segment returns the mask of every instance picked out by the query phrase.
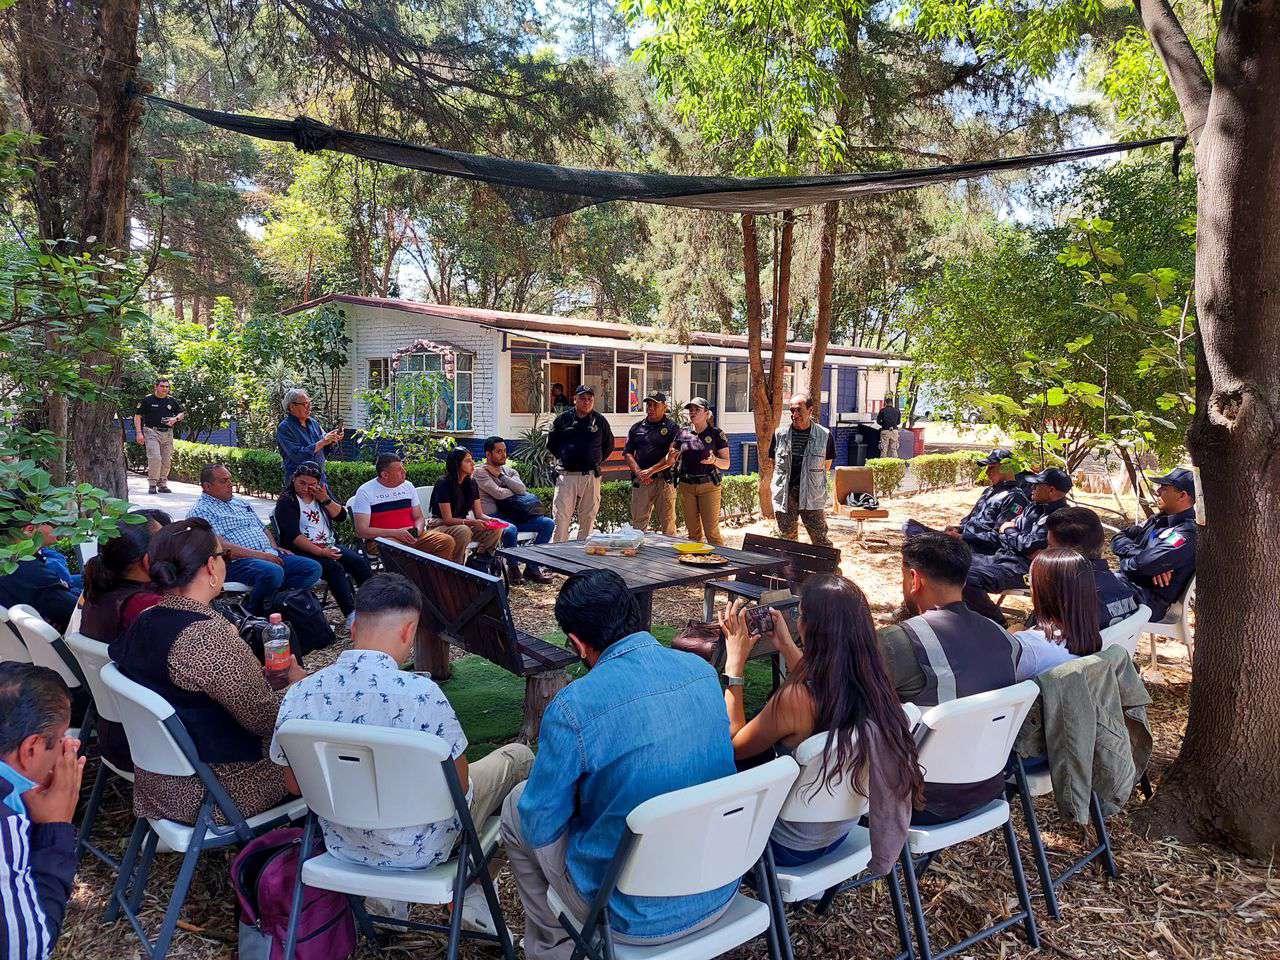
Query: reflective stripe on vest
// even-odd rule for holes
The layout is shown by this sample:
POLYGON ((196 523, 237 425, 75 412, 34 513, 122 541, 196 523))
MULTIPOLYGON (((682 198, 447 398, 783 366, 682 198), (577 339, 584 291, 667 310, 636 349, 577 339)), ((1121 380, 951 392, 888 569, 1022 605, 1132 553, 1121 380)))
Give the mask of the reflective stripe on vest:
MULTIPOLYGON (((923 615, 917 615, 901 623, 916 649, 917 660, 925 679, 925 686, 919 695, 912 698, 912 702, 921 707, 929 707, 988 689, 1003 685, 998 681, 990 687, 979 680, 980 689, 960 691, 954 669, 943 644, 933 627, 923 615)), ((1012 683, 1012 671, 1016 670, 1019 646, 1017 641, 1010 632, 993 623, 1009 644, 1011 673, 1008 681, 1012 683)), ((974 682, 977 678, 969 676, 969 682, 974 682)))

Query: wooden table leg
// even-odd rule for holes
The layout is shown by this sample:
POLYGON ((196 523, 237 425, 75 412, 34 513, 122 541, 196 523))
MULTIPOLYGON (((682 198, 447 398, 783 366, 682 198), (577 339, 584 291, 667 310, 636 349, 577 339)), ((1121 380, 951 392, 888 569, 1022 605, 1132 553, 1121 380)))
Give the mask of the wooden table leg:
POLYGON ((646 590, 644 591, 634 591, 633 596, 639 609, 641 621, 641 628, 645 630, 651 630, 652 620, 652 612, 653 590, 646 590))
POLYGON ((541 721, 546 708, 557 693, 571 682, 567 670, 559 669, 533 675, 526 678, 525 698, 523 720, 518 740, 526 744, 534 744, 539 737, 541 721))
POLYGON ((421 620, 415 636, 414 649, 414 666, 416 670, 430 672, 432 679, 440 684, 451 678, 451 668, 449 654, 449 644, 443 637, 428 628, 421 620))

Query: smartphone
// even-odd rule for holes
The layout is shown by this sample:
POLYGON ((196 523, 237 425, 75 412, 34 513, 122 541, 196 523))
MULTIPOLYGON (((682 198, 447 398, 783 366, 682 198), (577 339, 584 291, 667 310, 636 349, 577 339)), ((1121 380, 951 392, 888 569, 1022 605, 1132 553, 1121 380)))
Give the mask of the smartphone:
POLYGON ((755 637, 761 637, 773 633, 772 607, 753 605, 745 611, 749 634, 755 637))

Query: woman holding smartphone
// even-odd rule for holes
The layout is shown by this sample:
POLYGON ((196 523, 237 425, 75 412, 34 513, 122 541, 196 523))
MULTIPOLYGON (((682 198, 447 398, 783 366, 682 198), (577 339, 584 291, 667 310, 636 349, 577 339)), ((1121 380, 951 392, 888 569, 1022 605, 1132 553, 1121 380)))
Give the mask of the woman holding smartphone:
MULTIPOLYGON (((758 715, 746 721, 743 678, 747 659, 757 641, 748 624, 744 602, 738 599, 719 619, 726 636, 726 703, 735 755, 741 761, 774 750, 789 754, 814 733, 827 733, 819 779, 820 790, 851 789, 868 798, 872 856, 868 870, 877 876, 889 872, 903 847, 914 803, 921 799, 923 789, 914 740, 879 653, 870 609, 864 594, 853 582, 836 575, 816 575, 805 582, 800 591, 798 628, 802 647, 794 641, 783 615, 775 609, 769 611, 772 629, 766 634, 786 663, 788 676, 758 715)), ((854 823, 803 823, 778 820, 769 842, 778 865, 798 865, 818 859, 842 843, 854 823)))

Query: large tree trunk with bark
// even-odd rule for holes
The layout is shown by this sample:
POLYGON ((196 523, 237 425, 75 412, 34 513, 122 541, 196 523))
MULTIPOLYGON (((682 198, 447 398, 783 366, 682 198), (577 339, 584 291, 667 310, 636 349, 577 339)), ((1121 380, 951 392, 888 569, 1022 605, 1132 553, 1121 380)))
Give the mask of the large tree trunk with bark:
POLYGON ((1264 859, 1280 847, 1280 606, 1275 574, 1280 543, 1280 265, 1280 37, 1280 0, 1227 1, 1223 6, 1211 96, 1205 109, 1203 89, 1171 13, 1155 0, 1142 0, 1140 10, 1172 77, 1190 133, 1198 138, 1199 210, 1196 285, 1201 344, 1197 366, 1197 411, 1188 439, 1194 462, 1200 467, 1206 522, 1197 542, 1197 627, 1189 719, 1183 746, 1144 816, 1154 831, 1222 843, 1264 859))
POLYGON ((834 277, 834 265, 837 249, 837 237, 840 207, 838 201, 831 201, 823 205, 820 242, 816 316, 808 362, 809 368, 808 393, 813 402, 815 419, 821 415, 823 372, 826 350, 830 339, 834 277))
MULTIPOLYGON (((97 72, 93 83, 98 103, 90 157, 88 188, 80 235, 83 248, 99 248, 123 259, 127 254, 130 241, 127 216, 131 142, 141 116, 141 102, 128 94, 136 72, 140 0, 103 0, 99 6, 97 72)), ((84 356, 82 364, 85 375, 103 390, 103 397, 74 404, 71 428, 77 478, 125 499, 128 495, 122 433, 116 423, 114 391, 121 383, 121 358, 109 351, 95 351, 84 356)), ((115 341, 121 332, 117 325, 115 341)))

